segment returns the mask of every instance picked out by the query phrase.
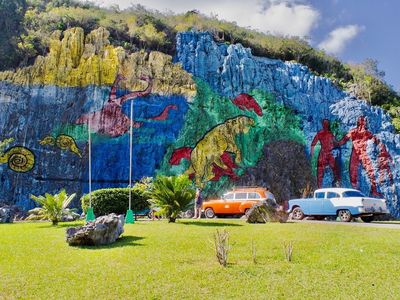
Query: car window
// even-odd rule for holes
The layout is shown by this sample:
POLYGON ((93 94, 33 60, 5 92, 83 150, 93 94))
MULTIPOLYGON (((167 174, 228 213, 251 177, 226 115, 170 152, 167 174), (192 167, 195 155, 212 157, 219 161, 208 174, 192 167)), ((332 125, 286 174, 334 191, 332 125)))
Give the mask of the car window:
POLYGON ((328 191, 327 196, 328 199, 333 198, 340 198, 340 195, 337 193, 333 192, 329 192, 328 191))
POLYGON ((223 198, 227 200, 232 200, 234 198, 234 194, 232 193, 229 193, 225 194, 223 198))
POLYGON ((345 191, 347 192, 343 192, 343 197, 365 197, 361 192, 357 191, 345 191))
POLYGON ((318 192, 315 194, 315 198, 316 198, 320 199, 325 197, 325 192, 318 192))
POLYGON ((259 194, 255 192, 250 192, 252 193, 248 193, 248 199, 259 199, 261 198, 259 194))
POLYGON ((247 199, 247 193, 235 193, 235 201, 236 199, 239 200, 243 200, 247 199))

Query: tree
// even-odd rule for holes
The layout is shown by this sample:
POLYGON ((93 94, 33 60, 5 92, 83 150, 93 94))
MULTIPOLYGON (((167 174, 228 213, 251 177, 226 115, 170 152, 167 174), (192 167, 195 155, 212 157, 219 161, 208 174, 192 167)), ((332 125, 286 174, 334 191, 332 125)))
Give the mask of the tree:
POLYGON ((31 198, 41 206, 37 214, 41 220, 51 220, 53 225, 57 225, 59 221, 61 221, 62 216, 71 212, 67 208, 72 201, 76 195, 75 193, 69 196, 64 189, 57 194, 53 195, 46 193, 45 196, 38 196, 31 195, 31 198))
POLYGON ((181 212, 187 209, 194 199, 195 193, 194 189, 190 187, 192 184, 187 175, 181 175, 179 176, 173 176, 169 177, 165 176, 157 176, 156 180, 153 183, 153 187, 149 194, 150 197, 149 202, 152 208, 159 209, 159 213, 165 215, 169 220, 169 222, 174 222, 179 214, 181 212))
POLYGON ((18 49, 18 43, 20 40, 20 35, 23 29, 22 23, 27 6, 26 0, 0 0, 0 71, 13 67, 17 66, 19 62, 21 55, 18 49))

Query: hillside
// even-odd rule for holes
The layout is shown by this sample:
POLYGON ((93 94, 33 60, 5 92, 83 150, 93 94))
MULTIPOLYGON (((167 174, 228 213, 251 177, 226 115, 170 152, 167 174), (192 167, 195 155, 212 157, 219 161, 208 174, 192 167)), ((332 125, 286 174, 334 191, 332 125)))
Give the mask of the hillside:
MULTIPOLYGON (((182 16, 163 15, 136 7, 128 11, 105 10, 89 5, 77 5, 70 1, 68 7, 55 5, 66 1, 54 1, 44 7, 42 0, 26 7, 21 36, 31 37, 32 59, 21 62, 19 69, 0 72, 0 178, 3 200, 29 208, 35 204, 28 197, 67 188, 67 192, 81 195, 88 192, 88 124, 91 120, 93 188, 127 186, 129 166, 129 128, 132 120, 134 125, 133 167, 135 180, 159 174, 189 174, 196 185, 204 188, 207 195, 219 194, 234 185, 270 185, 280 202, 300 196, 307 190, 320 186, 340 186, 357 188, 374 197, 384 196, 393 215, 400 216, 400 206, 397 200, 400 189, 400 171, 397 165, 400 158, 400 135, 396 134, 393 120, 385 110, 371 104, 372 90, 360 101, 344 88, 347 84, 357 88, 355 76, 340 81, 319 74, 324 72, 309 63, 283 59, 277 53, 271 54, 278 41, 288 41, 311 48, 302 41, 267 36, 191 12, 182 16), (244 32, 239 44, 235 39, 237 32, 244 32), (130 103, 134 104, 133 121, 130 117, 130 103), (209 31, 189 30, 193 27, 204 29, 212 27, 209 31), (271 40, 259 49, 260 42, 271 40)), ((336 64, 350 74, 355 71, 321 52, 310 50, 310 57, 317 52, 327 68, 336 64)), ((368 72, 381 76, 373 62, 368 62, 368 72)), ((29 48, 22 42, 21 51, 29 48)))
POLYGON ((89 2, 84 3, 72 0, 18 0, 3 3, 0 12, 6 30, 4 35, 0 36, 0 40, 7 42, 0 45, 0 71, 17 67, 22 67, 32 64, 37 55, 44 55, 48 52, 50 37, 54 30, 64 30, 74 27, 82 27, 86 34, 101 26, 107 29, 110 33, 110 43, 115 46, 122 46, 128 53, 142 49, 149 51, 156 50, 175 56, 175 37, 177 32, 182 31, 195 30, 211 32, 216 41, 229 44, 240 43, 246 47, 250 47, 254 55, 280 59, 286 61, 296 61, 309 67, 315 74, 328 77, 337 85, 352 93, 357 99, 365 99, 374 105, 380 105, 391 114, 396 129, 400 131, 400 98, 384 80, 384 73, 378 70, 376 60, 368 59, 363 63, 356 65, 350 65, 340 62, 337 58, 327 55, 323 51, 312 48, 306 41, 295 37, 291 38, 280 37, 264 34, 253 30, 242 28, 232 23, 205 16, 196 11, 191 11, 184 14, 162 14, 156 11, 151 11, 137 5, 125 10, 120 10, 116 7, 108 9, 100 8, 89 2))

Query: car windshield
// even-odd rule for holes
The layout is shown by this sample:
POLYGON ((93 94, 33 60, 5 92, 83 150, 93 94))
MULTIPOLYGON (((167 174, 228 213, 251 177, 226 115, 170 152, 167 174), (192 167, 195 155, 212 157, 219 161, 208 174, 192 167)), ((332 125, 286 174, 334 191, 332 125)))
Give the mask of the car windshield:
POLYGON ((233 193, 227 193, 225 194, 224 194, 222 198, 226 200, 232 200, 234 195, 233 193))
POLYGON ((361 192, 357 191, 345 191, 347 192, 343 192, 343 197, 348 197, 346 198, 355 197, 365 197, 361 192))

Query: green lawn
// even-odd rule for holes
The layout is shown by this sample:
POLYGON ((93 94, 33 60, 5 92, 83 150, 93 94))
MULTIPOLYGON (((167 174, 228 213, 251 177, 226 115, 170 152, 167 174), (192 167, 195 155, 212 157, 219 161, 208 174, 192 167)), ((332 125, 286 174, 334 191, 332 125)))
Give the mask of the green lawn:
POLYGON ((400 230, 392 229, 363 228, 350 226, 305 223, 271 224, 250 225, 241 220, 222 220, 180 221, 174 225, 163 221, 141 221, 126 226, 122 239, 111 246, 96 248, 69 247, 65 240, 65 230, 69 223, 54 227, 46 223, 21 223, 0 225, 0 299, 26 298, 45 299, 121 299, 130 298, 153 299, 242 299, 305 299, 400 299, 400 230), (217 263, 211 241, 214 230, 223 228, 229 231, 232 246, 227 269, 217 263), (293 262, 285 262, 282 243, 293 239, 295 244, 293 262), (257 264, 253 264, 251 250, 252 239, 257 247, 257 264))

